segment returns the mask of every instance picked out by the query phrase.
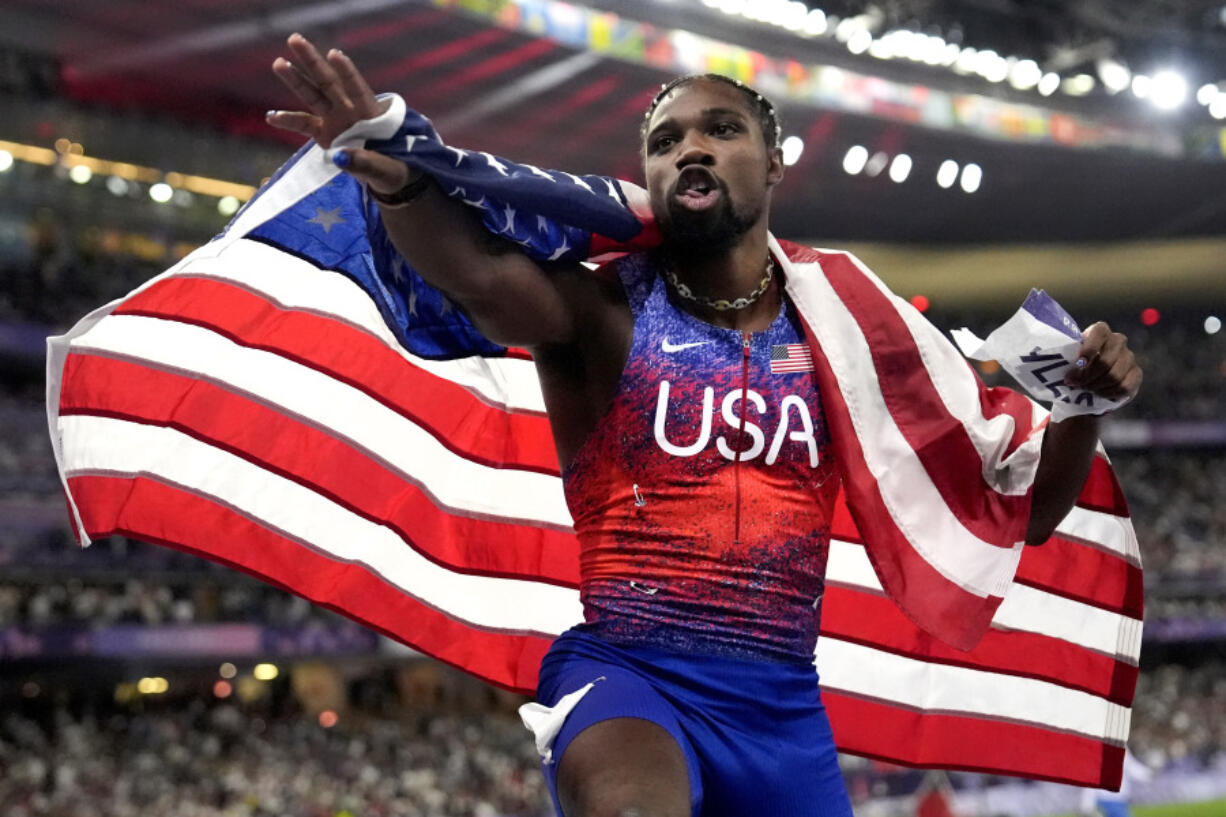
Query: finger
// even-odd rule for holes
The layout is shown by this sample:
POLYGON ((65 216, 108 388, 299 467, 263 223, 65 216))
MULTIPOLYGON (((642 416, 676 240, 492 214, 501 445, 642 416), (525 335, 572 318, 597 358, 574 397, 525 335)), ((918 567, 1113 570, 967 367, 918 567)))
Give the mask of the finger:
POLYGON ((321 123, 320 117, 309 113, 298 111, 290 111, 274 110, 268 112, 265 117, 267 123, 275 127, 295 132, 313 138, 318 134, 321 123))
POLYGON ((315 85, 323 97, 331 105, 338 107, 350 107, 350 101, 346 95, 340 79, 328 61, 323 58, 313 44, 300 34, 295 33, 288 38, 287 43, 294 56, 296 65, 309 81, 315 85))
POLYGON ((412 172, 409 167, 402 162, 377 152, 360 149, 337 150, 332 161, 351 175, 377 192, 387 196, 400 190, 409 182, 412 172), (337 158, 338 154, 347 157, 347 161, 337 158))
POLYGON ((1108 325, 1101 321, 1093 324, 1083 332, 1083 340, 1078 352, 1078 356, 1074 364, 1074 368, 1066 375, 1065 382, 1070 385, 1080 386, 1101 374, 1106 369, 1096 365, 1097 360, 1111 333, 1108 325))
POLYGON ((274 73, 308 108, 317 113, 325 113, 331 109, 332 105, 319 89, 304 76, 293 63, 279 56, 273 63, 272 68, 274 73))
POLYGON ((1137 368, 1134 354, 1129 350, 1125 350, 1126 353, 1119 357, 1107 372, 1087 383, 1085 387, 1096 393, 1110 397, 1120 396, 1123 392, 1123 385, 1132 370, 1137 368))
POLYGON ((327 59, 333 67, 349 100, 353 105, 357 114, 364 119, 376 116, 380 113, 378 103, 375 95, 362 75, 348 56, 337 48, 329 52, 327 59))

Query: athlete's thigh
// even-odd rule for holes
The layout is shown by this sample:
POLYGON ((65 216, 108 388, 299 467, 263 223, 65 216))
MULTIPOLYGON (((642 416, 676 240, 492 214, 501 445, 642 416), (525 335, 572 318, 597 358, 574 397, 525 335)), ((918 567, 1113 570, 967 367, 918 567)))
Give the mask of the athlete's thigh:
POLYGON ((571 740, 559 762, 557 777, 557 795, 564 817, 691 817, 691 795, 687 762, 681 747, 665 728, 643 718, 619 717, 598 722, 586 728, 571 740))

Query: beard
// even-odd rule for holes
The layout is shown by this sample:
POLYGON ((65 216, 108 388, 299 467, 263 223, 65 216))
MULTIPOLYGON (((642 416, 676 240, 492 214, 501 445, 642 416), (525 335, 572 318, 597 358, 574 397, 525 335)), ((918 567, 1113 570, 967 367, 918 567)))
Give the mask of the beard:
POLYGON ((721 195, 716 206, 708 210, 695 212, 679 204, 670 196, 664 208, 665 212, 656 214, 665 247, 675 253, 683 253, 690 257, 708 257, 722 254, 736 245, 758 220, 761 214, 761 206, 755 208, 737 208, 732 202, 726 187, 721 183, 721 195))

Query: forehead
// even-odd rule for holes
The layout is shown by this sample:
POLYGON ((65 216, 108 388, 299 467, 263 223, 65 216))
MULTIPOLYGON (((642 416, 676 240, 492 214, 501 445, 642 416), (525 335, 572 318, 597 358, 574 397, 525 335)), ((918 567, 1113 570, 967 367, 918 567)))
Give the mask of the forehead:
POLYGON ((752 118, 755 114, 744 92, 733 86, 721 81, 704 79, 696 79, 672 90, 662 99, 652 114, 649 124, 649 128, 666 118, 676 118, 714 108, 737 110, 752 118))

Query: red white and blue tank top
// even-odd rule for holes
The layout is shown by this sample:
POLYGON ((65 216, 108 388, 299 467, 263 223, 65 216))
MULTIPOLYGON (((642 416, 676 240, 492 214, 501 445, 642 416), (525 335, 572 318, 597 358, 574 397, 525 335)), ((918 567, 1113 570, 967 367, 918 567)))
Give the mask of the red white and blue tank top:
POLYGON ((808 352, 795 312, 786 299, 777 318, 765 332, 745 333, 710 325, 676 307, 652 257, 639 253, 611 264, 624 286, 634 318, 633 344, 610 408, 563 473, 564 489, 581 547, 581 594, 587 630, 613 642, 777 660, 813 660, 833 506, 839 482, 808 352))

